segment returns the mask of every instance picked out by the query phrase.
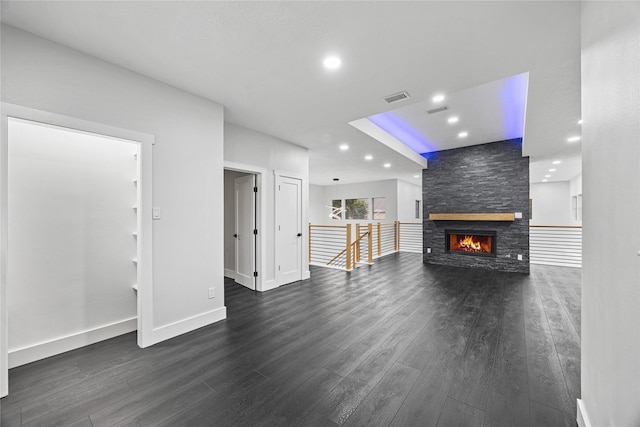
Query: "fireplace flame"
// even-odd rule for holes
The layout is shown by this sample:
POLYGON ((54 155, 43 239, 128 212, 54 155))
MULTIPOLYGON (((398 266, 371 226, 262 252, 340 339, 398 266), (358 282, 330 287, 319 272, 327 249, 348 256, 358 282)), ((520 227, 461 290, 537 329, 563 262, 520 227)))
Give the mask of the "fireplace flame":
POLYGON ((475 241, 473 240, 473 236, 469 236, 467 235, 459 242, 459 246, 464 250, 476 251, 480 251, 482 250, 480 241, 475 241))
POLYGON ((448 247, 451 251, 455 251, 477 253, 482 253, 491 254, 493 241, 491 236, 468 234, 459 234, 451 233, 448 247))

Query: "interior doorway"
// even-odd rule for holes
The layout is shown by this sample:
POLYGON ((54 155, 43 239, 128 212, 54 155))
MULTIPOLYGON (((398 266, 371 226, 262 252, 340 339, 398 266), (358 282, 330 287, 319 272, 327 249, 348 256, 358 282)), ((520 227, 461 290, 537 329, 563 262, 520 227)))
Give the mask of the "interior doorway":
POLYGON ((142 347, 149 344, 152 323, 151 284, 151 136, 9 104, 2 104, 2 146, 0 151, 2 192, 0 200, 0 229, 2 257, 7 262, 0 265, 0 309, 9 318, 0 329, 0 373, 1 397, 8 394, 8 369, 133 331, 138 331, 138 344, 142 347))
POLYGON ((262 290, 261 259, 261 226, 262 218, 260 214, 261 200, 261 174, 254 171, 231 169, 224 169, 224 268, 225 277, 232 279, 237 283, 252 290, 262 290))

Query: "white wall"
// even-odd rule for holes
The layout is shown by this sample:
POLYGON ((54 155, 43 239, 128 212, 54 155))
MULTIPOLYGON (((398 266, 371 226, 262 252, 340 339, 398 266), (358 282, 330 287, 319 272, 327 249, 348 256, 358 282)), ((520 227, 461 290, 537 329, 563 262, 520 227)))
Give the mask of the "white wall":
POLYGON ((226 317, 223 296, 223 196, 220 190, 223 186, 223 110, 222 106, 73 50, 8 26, 2 25, 2 101, 156 136, 153 151, 153 205, 161 208, 162 218, 153 223, 153 342, 159 341, 226 317), (208 299, 208 287, 215 287, 218 298, 208 299))
POLYGON ((323 224, 326 216, 327 218, 331 210, 325 207, 324 186, 318 185, 309 185, 309 222, 312 224, 323 224))
POLYGON ((640 300, 640 225, 640 50, 640 2, 582 2, 582 140, 584 209, 583 216, 582 329, 580 425, 597 426, 640 426, 640 311, 638 307, 640 300))
POLYGON ((576 226, 581 225, 581 221, 575 219, 573 213, 570 186, 570 181, 561 181, 559 182, 537 183, 530 185, 530 196, 532 200, 532 206, 533 216, 529 225, 538 226, 576 226))
POLYGON ((422 189, 421 185, 416 185, 398 179, 397 184, 398 184, 397 197, 397 220, 403 222, 421 222, 422 214, 422 189), (416 200, 420 201, 419 218, 416 218, 415 213, 415 202, 416 200))
POLYGON ((225 170, 224 173, 224 268, 226 277, 235 278, 235 248, 236 240, 233 235, 234 235, 236 228, 235 190, 235 179, 247 175, 246 173, 229 170, 225 170))
MULTIPOLYGON (((121 322, 129 322, 129 330, 135 330, 137 312, 136 296, 132 288, 137 279, 136 265, 132 261, 137 255, 137 239, 131 234, 137 229, 136 212, 132 207, 137 204, 135 179, 137 175, 137 144, 30 122, 11 120, 9 124, 8 233, 7 288, 9 323, 9 353, 63 337, 121 322)), ((27 359, 9 363, 13 366, 31 361, 27 359)))
MULTIPOLYGON (((265 268, 264 276, 259 276, 259 283, 264 280, 264 289, 269 289, 275 286, 275 270, 276 260, 275 237, 275 171, 283 171, 297 174, 302 178, 303 226, 308 223, 307 207, 309 202, 309 158, 308 149, 280 140, 276 138, 229 123, 225 123, 224 150, 224 161, 236 164, 262 169, 266 172, 263 177, 262 188, 266 195, 266 204, 263 208, 266 219, 266 228, 261 235, 266 245, 264 256, 265 268)), ((303 257, 305 261, 303 265, 304 274, 308 277, 308 233, 303 232, 303 257)))

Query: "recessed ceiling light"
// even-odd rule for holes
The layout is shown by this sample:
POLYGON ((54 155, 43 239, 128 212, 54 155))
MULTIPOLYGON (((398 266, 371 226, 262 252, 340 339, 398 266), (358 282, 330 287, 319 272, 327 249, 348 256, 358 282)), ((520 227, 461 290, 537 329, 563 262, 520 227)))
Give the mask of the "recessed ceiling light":
POLYGON ((572 136, 568 138, 567 137, 567 141, 571 143, 572 142, 576 142, 580 140, 582 138, 579 136, 572 136))
POLYGON ((554 172, 557 170, 555 168, 551 168, 550 170, 549 168, 549 172, 554 172))
POLYGON ((335 56, 329 56, 324 59, 323 64, 326 69, 333 70, 340 68, 341 64, 341 59, 335 56))
POLYGON ((547 179, 543 179, 542 182, 548 182, 548 180, 547 179))
POLYGON ((550 176, 552 175, 548 174, 544 176, 546 177, 544 178, 547 178, 552 177, 550 176))
POLYGON ((461 131, 458 135, 459 138, 464 138, 468 136, 468 132, 464 131, 462 133, 461 131))
POLYGON ((583 122, 582 119, 578 120, 577 124, 578 123, 580 126, 583 122))
POLYGON ((372 160, 373 158, 373 156, 371 155, 365 155, 365 160, 372 160))
POLYGON ((349 146, 347 144, 343 144, 339 146, 340 150, 345 151, 349 149, 349 146))
POLYGON ((386 168, 390 168, 391 166, 391 164, 389 163, 385 163, 383 166, 386 168))
POLYGON ((432 97, 432 101, 435 103, 437 103, 442 102, 445 98, 443 94, 437 94, 432 97))
POLYGON ((449 117, 447 121, 451 124, 456 123, 460 120, 459 119, 457 116, 451 116, 453 117, 449 117))
POLYGON ((556 160, 552 162, 552 164, 557 165, 562 163, 562 161, 558 160, 556 160))

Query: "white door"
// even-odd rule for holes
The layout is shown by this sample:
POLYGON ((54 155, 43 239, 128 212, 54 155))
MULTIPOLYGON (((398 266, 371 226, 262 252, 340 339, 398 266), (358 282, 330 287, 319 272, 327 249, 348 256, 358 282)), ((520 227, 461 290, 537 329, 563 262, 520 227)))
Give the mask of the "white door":
POLYGON ((301 192, 302 184, 300 179, 285 177, 278 177, 276 192, 277 201, 276 222, 276 252, 277 268, 276 272, 279 285, 302 280, 302 196, 301 192))
POLYGON ((236 221, 235 236, 235 281, 238 283, 251 289, 255 289, 255 282, 254 278, 255 266, 255 210, 254 175, 248 175, 235 179, 235 215, 236 221))

